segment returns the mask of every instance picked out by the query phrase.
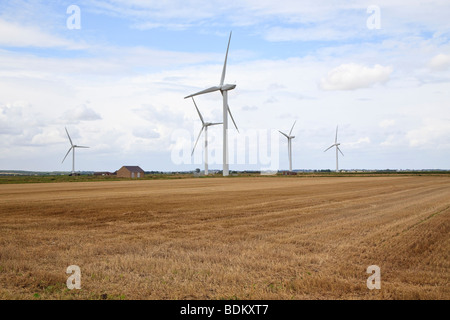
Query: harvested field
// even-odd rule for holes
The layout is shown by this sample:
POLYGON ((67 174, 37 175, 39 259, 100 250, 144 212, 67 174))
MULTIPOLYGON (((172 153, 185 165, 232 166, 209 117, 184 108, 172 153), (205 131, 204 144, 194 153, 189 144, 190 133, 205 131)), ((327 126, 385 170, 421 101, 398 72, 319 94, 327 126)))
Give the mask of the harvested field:
POLYGON ((0 185, 0 299, 318 299, 450 299, 450 177, 424 176, 388 176, 384 177, 340 177, 326 178, 262 177, 127 181, 0 185), (66 267, 77 264, 81 270, 81 289, 69 290, 66 286, 66 267), (381 289, 369 290, 366 285, 369 265, 378 265, 381 271, 381 289))

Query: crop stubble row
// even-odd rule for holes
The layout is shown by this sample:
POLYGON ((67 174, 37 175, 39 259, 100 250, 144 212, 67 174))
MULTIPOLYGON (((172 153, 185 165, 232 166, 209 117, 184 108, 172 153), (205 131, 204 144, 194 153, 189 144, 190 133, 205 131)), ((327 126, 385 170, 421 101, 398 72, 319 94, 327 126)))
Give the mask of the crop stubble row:
POLYGON ((134 299, 229 299, 233 298, 254 299, 449 299, 449 244, 450 180, 446 177, 395 177, 294 178, 259 177, 110 182, 102 182, 14 185, 0 185, 0 298, 28 299, 37 296, 46 299, 123 297, 134 299), (82 290, 69 291, 65 287, 65 268, 71 264, 79 265, 82 272, 82 290), (366 268, 370 265, 379 265, 382 273, 382 290, 369 290, 366 286, 366 268))

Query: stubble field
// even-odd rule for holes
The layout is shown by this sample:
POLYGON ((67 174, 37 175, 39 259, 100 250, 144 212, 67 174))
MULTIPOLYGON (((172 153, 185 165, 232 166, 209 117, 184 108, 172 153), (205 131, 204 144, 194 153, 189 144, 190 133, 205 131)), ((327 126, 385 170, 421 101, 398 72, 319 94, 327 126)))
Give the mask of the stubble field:
POLYGON ((428 176, 387 176, 383 177, 328 177, 316 178, 280 177, 262 177, 96 182, 0 185, 0 299, 310 299, 449 299, 450 261, 450 177, 428 176), (81 269, 81 289, 68 290, 66 268, 75 264, 81 269), (381 274, 381 289, 368 290, 366 268, 372 265, 380 266, 381 274))

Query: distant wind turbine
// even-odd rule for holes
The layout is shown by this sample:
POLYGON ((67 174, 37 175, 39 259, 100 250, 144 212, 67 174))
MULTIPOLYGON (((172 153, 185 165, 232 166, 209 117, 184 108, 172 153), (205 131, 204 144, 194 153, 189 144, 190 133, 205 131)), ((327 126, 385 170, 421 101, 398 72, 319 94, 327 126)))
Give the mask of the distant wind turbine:
POLYGON ((339 171, 338 166, 338 150, 344 157, 344 155, 340 149, 339 146, 341 144, 337 142, 338 130, 338 126, 336 129, 335 143, 328 148, 323 152, 325 152, 333 147, 336 147, 336 172, 338 172, 339 171))
POLYGON ((201 129, 196 142, 192 151, 192 156, 193 154, 196 146, 198 142, 203 131, 204 129, 205 131, 205 145, 204 143, 205 148, 204 153, 205 151, 205 175, 208 175, 208 134, 207 136, 208 131, 208 127, 211 126, 222 124, 223 123, 215 123, 205 122, 199 110, 193 97, 192 98, 194 104, 199 116, 202 123, 202 129, 201 129))
POLYGON ((65 128, 66 132, 70 142, 71 146, 67 153, 62 161, 62 164, 66 158, 71 151, 72 151, 72 159, 73 157, 72 164, 72 176, 75 172, 75 149, 78 148, 88 148, 90 147, 74 145, 70 136, 67 130, 67 128, 65 128))
POLYGON ((233 89, 237 86, 234 84, 224 84, 225 77, 226 73, 227 60, 231 38, 232 33, 230 33, 226 55, 219 86, 214 86, 191 95, 185 97, 185 99, 200 95, 217 91, 221 92, 223 99, 223 176, 229 176, 228 146, 228 139, 227 135, 228 125, 228 112, 235 126, 238 131, 239 131, 230 110, 228 103, 228 91, 233 89))
POLYGON ((280 131, 278 131, 288 139, 288 147, 289 165, 289 171, 292 171, 292 139, 296 138, 294 137, 296 136, 291 136, 292 132, 293 129, 296 123, 296 121, 295 121, 288 135, 280 131))

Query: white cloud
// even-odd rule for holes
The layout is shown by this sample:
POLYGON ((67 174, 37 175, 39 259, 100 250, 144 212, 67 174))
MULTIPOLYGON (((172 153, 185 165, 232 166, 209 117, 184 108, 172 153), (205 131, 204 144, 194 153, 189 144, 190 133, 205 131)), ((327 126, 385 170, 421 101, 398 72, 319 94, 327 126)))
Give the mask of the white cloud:
POLYGON ((31 138, 31 144, 36 145, 45 145, 47 146, 51 144, 57 144, 62 142, 65 141, 61 135, 61 131, 56 128, 52 127, 48 127, 41 130, 43 131, 35 135, 31 138))
POLYGON ((185 23, 187 24, 167 23, 161 23, 147 22, 143 22, 141 23, 137 23, 131 26, 134 28, 140 30, 163 29, 161 28, 165 28, 169 30, 171 30, 180 31, 185 30, 192 26, 191 24, 185 23))
POLYGON ((98 120, 102 119, 101 116, 92 109, 87 107, 88 106, 80 106, 74 110, 72 115, 72 119, 80 121, 91 121, 98 120))
POLYGON ((314 26, 309 28, 301 27, 296 28, 278 27, 273 27, 268 29, 265 33, 264 38, 268 41, 276 42, 283 41, 319 41, 317 40, 326 41, 333 41, 345 39, 355 36, 357 33, 350 30, 352 29, 347 29, 345 32, 339 29, 331 27, 322 27, 314 26))
POLYGON ((447 148, 450 147, 450 119, 440 118, 428 118, 424 120, 423 125, 419 128, 410 131, 405 135, 409 141, 409 145, 412 147, 443 147, 447 148))
POLYGON ((179 114, 175 113, 167 107, 156 107, 152 105, 142 105, 141 107, 133 109, 133 112, 139 117, 143 119, 152 123, 168 123, 177 124, 183 122, 183 116, 179 114))
POLYGON ((4 105, 0 105, 0 134, 17 134, 22 132, 22 127, 18 125, 20 122, 20 120, 23 116, 22 107, 22 103, 17 103, 4 105))
POLYGON ((114 0, 90 1, 82 1, 81 7, 85 6, 95 12, 117 16, 130 18, 134 20, 139 20, 168 21, 181 21, 185 22, 202 20, 212 18, 219 13, 217 9, 219 5, 223 12, 229 6, 227 1, 219 1, 207 2, 198 0, 194 1, 173 0, 171 1, 157 1, 151 0, 147 1, 135 0, 114 0))
POLYGON ((370 144, 371 142, 370 138, 368 137, 362 137, 364 138, 360 138, 356 141, 351 142, 347 142, 344 144, 342 145, 345 145, 345 148, 356 149, 362 146, 363 145, 370 144))
POLYGON ((380 146, 385 147, 389 147, 398 146, 402 144, 400 143, 399 142, 399 138, 395 135, 392 134, 388 136, 384 141, 380 143, 380 146))
POLYGON ((450 66, 450 55, 442 54, 438 54, 431 59, 428 65, 430 69, 434 70, 435 71, 442 71, 447 70, 450 66))
POLYGON ((68 49, 82 49, 87 47, 84 45, 78 44, 42 31, 38 26, 25 26, 17 23, 9 22, 1 18, 0 19, 0 46, 9 47, 38 47, 43 48, 56 47, 60 47, 68 49))
POLYGON ((136 137, 144 139, 157 139, 161 136, 160 135, 156 130, 149 128, 144 127, 140 127, 138 128, 134 128, 133 131, 133 135, 136 137))
POLYGON ((91 108, 90 108, 85 105, 81 105, 77 107, 69 110, 64 113, 62 118, 63 120, 68 122, 69 123, 77 123, 81 121, 90 121, 101 120, 102 118, 98 113, 91 108))
POLYGON ((241 108, 244 111, 249 111, 254 112, 258 110, 259 108, 256 106, 252 106, 246 105, 241 108))
POLYGON ((386 67, 377 64, 371 68, 359 64, 352 63, 348 64, 343 64, 329 72, 327 76, 320 81, 320 88, 327 91, 338 90, 353 90, 361 88, 367 88, 379 83, 383 83, 387 82, 392 71, 392 67, 386 67))
POLYGON ((379 124, 380 127, 383 128, 388 128, 394 126, 396 123, 395 119, 386 119, 382 121, 379 124))
POLYGON ((315 41, 349 39, 353 38, 366 39, 372 36, 385 35, 394 36, 401 35, 405 36, 418 35, 417 28, 412 28, 411 17, 414 17, 414 25, 418 27, 427 27, 427 31, 435 33, 444 33, 449 30, 448 13, 448 0, 434 0, 432 5, 418 1, 410 1, 406 3, 401 0, 392 1, 378 0, 375 4, 381 8, 382 29, 373 31, 367 28, 366 21, 369 17, 367 10, 370 4, 355 0, 343 1, 285 0, 281 1, 265 0, 246 0, 238 1, 216 0, 207 1, 193 0, 188 1, 178 0, 165 1, 117 0, 98 0, 94 1, 80 0, 81 7, 93 12, 128 19, 131 27, 143 29, 164 28, 171 30, 184 30, 188 28, 192 29, 198 27, 202 28, 202 32, 217 33, 220 28, 239 27, 256 28, 252 31, 270 41, 315 41))

